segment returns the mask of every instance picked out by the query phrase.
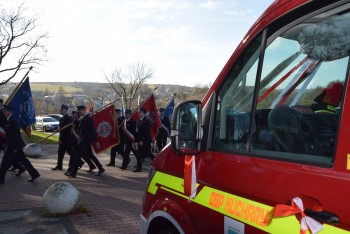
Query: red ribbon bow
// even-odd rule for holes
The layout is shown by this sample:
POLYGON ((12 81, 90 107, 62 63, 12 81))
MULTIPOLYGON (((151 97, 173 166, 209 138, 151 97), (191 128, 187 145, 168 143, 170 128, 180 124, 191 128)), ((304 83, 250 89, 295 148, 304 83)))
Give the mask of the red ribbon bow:
POLYGON ((320 232, 323 228, 322 224, 318 222, 312 218, 306 215, 305 216, 303 203, 301 199, 302 198, 297 197, 292 200, 291 206, 282 204, 277 204, 271 213, 271 218, 278 217, 284 217, 297 214, 301 215, 300 225, 301 223, 300 234, 305 234, 308 229, 312 234, 316 234, 320 232))

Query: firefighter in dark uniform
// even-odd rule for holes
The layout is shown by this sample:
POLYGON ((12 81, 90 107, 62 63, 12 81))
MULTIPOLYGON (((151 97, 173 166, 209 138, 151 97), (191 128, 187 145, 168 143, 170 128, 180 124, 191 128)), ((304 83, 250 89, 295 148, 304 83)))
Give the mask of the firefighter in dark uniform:
POLYGON ((159 111, 159 117, 161 121, 162 127, 163 128, 159 128, 158 132, 159 131, 157 136, 156 137, 158 153, 167 143, 167 138, 169 137, 170 133, 170 122, 169 117, 164 115, 165 110, 164 108, 160 108, 159 111))
POLYGON ((23 165, 30 175, 32 179, 28 179, 28 182, 32 182, 40 176, 38 172, 31 163, 26 157, 23 151, 25 144, 21 134, 19 125, 12 112, 12 107, 5 105, 4 108, 4 114, 7 119, 7 123, 5 128, 6 138, 6 148, 5 153, 0 166, 0 183, 3 184, 7 171, 13 163, 17 160, 23 165))
POLYGON ((123 135, 124 133, 122 129, 123 122, 125 118, 122 115, 122 111, 119 109, 115 109, 117 122, 117 126, 119 133, 119 140, 120 140, 119 144, 111 148, 110 156, 110 160, 109 164, 106 165, 109 166, 115 166, 115 161, 116 155, 117 153, 123 157, 124 153, 124 137, 123 135))
POLYGON ((71 130, 71 126, 69 127, 63 128, 66 126, 71 124, 72 123, 72 119, 68 114, 68 106, 63 104, 62 104, 60 108, 60 111, 62 115, 62 117, 59 121, 59 129, 65 128, 64 129, 60 131, 59 138, 58 156, 57 163, 56 167, 52 168, 52 170, 62 170, 63 159, 66 152, 68 153, 68 155, 72 156, 72 151, 71 130))
POLYGON ((311 109, 315 112, 313 113, 322 114, 336 114, 336 108, 339 106, 341 99, 343 91, 343 84, 339 82, 333 82, 330 87, 326 88, 323 89, 322 93, 317 96, 314 100, 314 104, 311 105, 311 109))
POLYGON ((74 157, 74 162, 73 167, 71 172, 66 174, 67 176, 72 177, 76 177, 76 174, 80 166, 81 159, 82 155, 86 156, 92 160, 99 170, 96 176, 99 176, 105 171, 101 164, 92 151, 91 144, 95 142, 98 149, 100 146, 99 142, 98 142, 96 130, 94 129, 93 120, 89 114, 88 114, 85 106, 77 106, 78 112, 81 117, 79 127, 80 130, 77 151, 74 157))
POLYGON ((151 143, 152 141, 150 131, 151 125, 150 121, 144 116, 148 113, 147 112, 144 108, 140 108, 138 112, 139 118, 136 125, 137 137, 137 143, 138 151, 136 155, 137 161, 137 166, 135 170, 132 172, 141 172, 142 170, 142 160, 148 157, 152 160, 153 160, 154 156, 152 153, 151 148, 151 143))
MULTIPOLYGON (((80 129, 79 128, 79 115, 77 111, 72 111, 72 115, 73 123, 71 130, 71 134, 72 154, 69 161, 69 166, 67 170, 64 174, 67 175, 73 170, 75 154, 77 153, 79 136, 80 129)), ((90 172, 95 169, 96 169, 96 167, 91 160, 91 159, 84 155, 80 155, 82 156, 80 157, 84 159, 79 161, 79 168, 81 168, 84 164, 86 161, 89 166, 89 168, 88 172, 90 172)))
POLYGON ((4 132, 7 120, 6 119, 6 118, 3 113, 3 99, 0 99, 0 127, 2 128, 2 132, 3 134, 1 134, 0 139, 0 152, 3 151, 5 152, 5 137, 4 132))
POLYGON ((136 157, 137 151, 134 150, 133 145, 135 143, 136 137, 136 122, 131 118, 132 114, 132 112, 130 109, 126 109, 125 112, 125 118, 122 128, 123 126, 123 131, 125 147, 125 151, 124 152, 122 166, 119 167, 120 169, 125 170, 130 162, 130 151, 131 153, 131 150, 136 157))
MULTIPOLYGON (((3 112, 3 99, 0 99, 0 125, 1 129, 0 138, 0 153, 2 150, 5 154, 6 138, 5 131, 7 120, 3 112)), ((11 169, 10 167, 9 171, 14 171, 18 169, 20 172, 15 175, 18 176, 24 172, 25 170, 23 166, 17 161, 15 161, 11 169)))

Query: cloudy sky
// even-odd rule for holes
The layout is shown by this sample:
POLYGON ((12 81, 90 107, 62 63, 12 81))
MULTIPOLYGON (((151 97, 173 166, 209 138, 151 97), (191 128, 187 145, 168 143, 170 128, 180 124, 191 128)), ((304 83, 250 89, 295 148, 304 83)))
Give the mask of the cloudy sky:
POLYGON ((48 53, 46 58, 50 61, 41 66, 36 68, 37 72, 30 75, 32 82, 76 81, 105 82, 104 73, 109 74, 117 67, 127 72, 129 65, 138 61, 145 63, 154 69, 154 77, 147 83, 176 84, 186 85, 209 84, 213 82, 238 44, 252 24, 273 1, 269 0, 258 1, 254 0, 142 0, 35 0, 16 1, 0 0, 0 5, 5 8, 22 1, 29 12, 34 12, 40 15, 40 29, 48 32, 49 38, 46 42, 48 53))

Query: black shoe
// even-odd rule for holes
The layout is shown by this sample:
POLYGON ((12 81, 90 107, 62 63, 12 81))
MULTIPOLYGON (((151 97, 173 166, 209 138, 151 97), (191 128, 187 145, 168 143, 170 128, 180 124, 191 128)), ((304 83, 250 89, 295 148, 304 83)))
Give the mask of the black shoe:
POLYGON ((19 169, 19 170, 16 174, 16 176, 19 176, 27 170, 25 169, 19 169))
POLYGON ((97 174, 94 176, 99 176, 106 171, 105 170, 104 168, 101 168, 97 174))
POLYGON ((120 166, 119 168, 122 170, 126 170, 128 168, 126 167, 120 166))
POLYGON ((85 163, 86 162, 81 162, 78 167, 78 168, 82 168, 82 167, 85 163))
POLYGON ((9 171, 14 171, 18 168, 13 167, 9 169, 7 170, 9 171))
POLYGON ((136 169, 134 170, 132 171, 134 172, 142 172, 142 169, 136 169))
POLYGON ((115 166, 115 163, 108 163, 110 164, 106 164, 106 166, 115 166))
POLYGON ((97 168, 95 167, 90 167, 90 169, 86 172, 91 172, 95 169, 97 168))
POLYGON ((39 176, 40 178, 40 174, 39 174, 35 176, 30 179, 28 179, 28 182, 34 182, 34 180, 36 180, 39 176))
POLYGON ((62 171, 62 167, 57 166, 51 169, 52 170, 58 170, 62 171))
POLYGON ((127 167, 131 161, 130 157, 126 163, 126 166, 124 167, 127 167))
POLYGON ((76 173, 70 172, 65 174, 69 177, 76 178, 76 173))

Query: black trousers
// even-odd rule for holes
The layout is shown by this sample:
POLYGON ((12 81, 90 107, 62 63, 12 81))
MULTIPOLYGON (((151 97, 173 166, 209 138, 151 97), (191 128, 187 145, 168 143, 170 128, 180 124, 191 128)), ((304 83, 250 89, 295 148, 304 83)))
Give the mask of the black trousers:
POLYGON ((18 150, 15 154, 12 149, 7 149, 3 157, 0 167, 0 180, 4 180, 7 172, 10 167, 17 161, 23 165, 24 167, 28 172, 32 178, 36 177, 41 174, 35 169, 31 163, 26 157, 22 149, 18 150))
MULTIPOLYGON (((68 172, 72 172, 73 169, 75 164, 76 157, 78 146, 77 144, 73 144, 72 150, 72 154, 69 161, 69 167, 67 171, 68 172)), ((96 168, 96 167, 93 162, 92 162, 90 158, 89 158, 85 155, 81 155, 81 158, 78 164, 79 166, 83 164, 84 162, 83 163, 82 158, 88 165, 90 169, 92 169, 96 168)))
POLYGON ((137 170, 142 170, 142 160, 143 160, 148 157, 149 158, 152 160, 153 160, 154 156, 151 150, 151 143, 145 143, 141 146, 140 144, 138 147, 138 151, 136 155, 135 154, 137 161, 137 170))
POLYGON ((3 151, 5 152, 5 148, 6 140, 4 138, 0 138, 0 152, 3 151))
POLYGON ((156 139, 158 152, 162 150, 167 143, 167 138, 168 137, 164 136, 157 135, 156 139))
POLYGON ((70 157, 72 157, 73 153, 72 145, 71 142, 67 141, 62 141, 59 145, 58 149, 58 153, 57 166, 60 168, 62 168, 63 163, 63 159, 66 152, 67 152, 70 157))
POLYGON ((135 151, 132 147, 132 142, 127 142, 125 145, 125 149, 123 157, 122 167, 125 168, 127 167, 130 161, 130 152, 132 151, 136 158, 137 152, 138 151, 135 151))
POLYGON ((116 153, 117 155, 117 153, 123 157, 124 153, 124 144, 122 141, 120 144, 111 148, 110 157, 110 164, 115 165, 116 153))
MULTIPOLYGON (((95 155, 93 154, 92 149, 90 144, 88 145, 84 144, 82 145, 78 145, 78 148, 76 153, 74 157, 74 164, 73 168, 72 173, 77 173, 78 169, 80 164, 81 158, 83 155, 89 159, 96 165, 99 170, 103 169, 102 165, 101 164, 95 155)), ((92 168, 94 168, 93 166, 92 168)))

